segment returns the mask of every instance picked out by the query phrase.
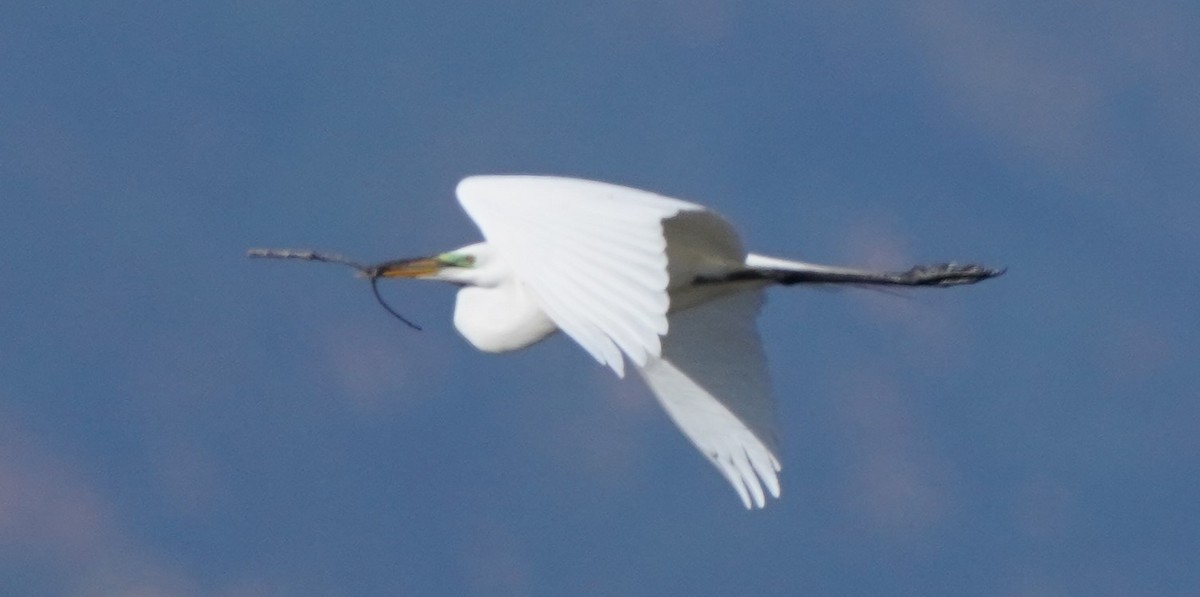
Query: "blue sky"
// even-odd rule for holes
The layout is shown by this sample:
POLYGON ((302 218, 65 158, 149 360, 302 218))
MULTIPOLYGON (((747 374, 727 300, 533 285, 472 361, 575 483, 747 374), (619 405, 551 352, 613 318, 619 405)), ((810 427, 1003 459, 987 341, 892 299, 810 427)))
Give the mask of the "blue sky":
POLYGON ((922 2, 872 4, 655 0, 586 6, 560 3, 7 3, 0 14, 0 402, 0 593, 55 595, 862 595, 1180 595, 1200 593, 1200 383, 1196 256, 1200 256, 1200 8, 1189 2, 922 2), (562 336, 512 355, 480 355, 452 329, 453 288, 429 284, 388 284, 388 299, 426 330, 412 333, 375 306, 364 284, 338 268, 247 261, 247 246, 314 247, 373 261, 443 251, 478 239, 453 198, 454 184, 469 173, 552 173, 618 182, 704 203, 730 218, 753 251, 821 262, 894 267, 953 258, 1010 267, 1006 277, 974 287, 896 295, 858 291, 773 290, 761 321, 783 429, 783 499, 747 513, 726 483, 675 429, 637 379, 618 380, 562 336))

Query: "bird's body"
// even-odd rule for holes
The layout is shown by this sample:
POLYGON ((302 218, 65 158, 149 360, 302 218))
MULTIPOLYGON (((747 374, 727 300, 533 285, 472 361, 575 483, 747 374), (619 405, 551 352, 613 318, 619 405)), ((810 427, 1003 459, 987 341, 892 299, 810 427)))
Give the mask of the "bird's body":
POLYGON ((477 267, 484 267, 495 276, 463 286, 457 293, 454 321, 455 326, 472 345, 484 352, 499 353, 522 349, 541 340, 558 329, 519 279, 513 275, 511 266, 486 243, 478 243, 455 251, 456 254, 471 255, 477 267))
POLYGON ((490 353, 522 349, 559 330, 621 377, 627 360, 639 372, 675 423, 733 485, 746 507, 764 506, 766 493, 778 497, 780 467, 769 378, 754 319, 764 303, 764 289, 774 284, 823 283, 944 286, 971 283, 1002 273, 977 266, 942 265, 889 273, 824 266, 746 253, 736 232, 723 218, 702 206, 636 189, 592 181, 547 176, 477 176, 464 179, 456 190, 461 203, 487 240, 428 258, 399 260, 364 269, 372 279, 404 277, 441 280, 460 285, 454 316, 455 327, 474 347, 490 353))
MULTIPOLYGON (((541 307, 538 300, 515 273, 516 269, 506 261, 506 256, 486 242, 469 245, 452 251, 452 255, 470 255, 475 267, 490 274, 473 279, 458 291, 454 319, 455 327, 470 343, 481 351, 496 353, 522 349, 557 331, 558 327, 541 307)), ((747 260, 763 259, 758 255, 745 256, 734 232, 719 216, 707 211, 697 211, 682 215, 673 216, 664 221, 662 234, 666 238, 667 316, 727 294, 767 287, 772 283, 766 279, 700 283, 697 280, 716 279, 753 268, 747 265, 747 260), (709 226, 696 226, 699 218, 710 219, 709 226), (681 220, 686 221, 686 226, 679 225, 681 220)))

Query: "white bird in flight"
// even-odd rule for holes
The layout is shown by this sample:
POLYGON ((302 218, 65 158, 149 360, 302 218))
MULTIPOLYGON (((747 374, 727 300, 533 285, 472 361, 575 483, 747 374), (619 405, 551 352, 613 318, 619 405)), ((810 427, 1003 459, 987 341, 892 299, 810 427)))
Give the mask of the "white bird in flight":
POLYGON ((561 330, 601 363, 623 378, 627 361, 641 375, 672 420, 734 487, 746 508, 764 507, 767 493, 778 499, 780 459, 767 366, 755 322, 764 301, 764 290, 771 285, 832 284, 895 286, 948 286, 973 283, 1002 274, 1003 270, 954 263, 915 267, 903 272, 882 272, 820 265, 747 253, 731 225, 719 215, 697 204, 615 184, 552 176, 494 175, 466 177, 457 187, 458 200, 487 240, 430 257, 390 261, 368 268, 334 255, 303 251, 251 249, 249 256, 325 261, 352 265, 375 283, 380 278, 410 278, 446 281, 460 286, 454 314, 454 326, 476 349, 496 353, 523 349, 561 330))

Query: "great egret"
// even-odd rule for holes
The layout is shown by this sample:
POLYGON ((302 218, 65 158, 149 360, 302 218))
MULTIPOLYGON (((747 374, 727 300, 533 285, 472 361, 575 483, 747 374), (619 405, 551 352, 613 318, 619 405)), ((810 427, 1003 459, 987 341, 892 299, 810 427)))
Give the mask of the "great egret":
POLYGON ((754 321, 764 302, 764 289, 775 284, 836 284, 906 286, 947 286, 973 283, 1004 273, 977 265, 941 264, 892 273, 820 265, 747 253, 734 230, 721 216, 699 205, 637 189, 593 181, 556 176, 469 176, 457 185, 458 200, 487 240, 430 257, 390 261, 367 268, 339 257, 304 251, 250 250, 250 256, 332 261, 351 265, 375 282, 382 278, 410 278, 447 281, 460 286, 453 321, 459 332, 479 350, 497 353, 522 349, 561 329, 597 360, 623 378, 626 359, 639 372, 674 422, 734 487, 746 508, 764 507, 767 493, 778 498, 780 464, 767 366, 754 321))

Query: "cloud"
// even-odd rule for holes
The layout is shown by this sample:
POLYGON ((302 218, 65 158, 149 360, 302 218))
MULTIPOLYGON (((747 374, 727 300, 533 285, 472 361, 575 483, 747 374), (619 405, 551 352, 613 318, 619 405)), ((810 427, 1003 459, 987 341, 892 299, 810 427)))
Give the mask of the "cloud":
POLYGON ((1178 221, 1199 216, 1192 192, 1198 179, 1193 164, 1200 160, 1200 120, 1193 106, 1200 104, 1200 86, 1193 75, 1200 53, 1196 38, 1183 23, 1195 22, 1183 7, 1112 2, 1041 6, 969 3, 952 0, 929 0, 911 5, 907 13, 908 27, 936 84, 944 91, 949 115, 995 140, 998 152, 1017 164, 1028 164, 1080 197, 1053 197, 1045 201, 1081 200, 1108 206, 1134 207, 1153 223, 1181 230, 1178 221))
POLYGON ((52 570, 52 574, 26 579, 0 579, 8 589, 17 592, 50 590, 74 595, 188 595, 196 594, 196 586, 184 572, 137 544, 135 538, 121 528, 118 514, 95 487, 88 474, 49 452, 37 443, 10 412, 0 412, 0 545, 31 570, 52 570), (36 583, 29 587, 21 582, 36 583))
POLYGON ((836 399, 848 438, 843 444, 851 448, 844 491, 847 503, 855 506, 862 515, 857 524, 866 524, 878 532, 901 539, 922 536, 926 530, 935 527, 952 514, 953 500, 950 491, 952 472, 949 464, 925 435, 921 424, 899 392, 884 378, 864 373, 838 384, 847 389, 845 395, 836 399))
POLYGON ((111 595, 168 597, 207 594, 259 597, 285 594, 268 581, 243 577, 224 587, 206 587, 191 574, 139 538, 95 480, 96 473, 85 471, 72 461, 55 454, 34 438, 12 411, 0 409, 0 551, 7 563, 0 577, 0 589, 7 594, 55 594, 89 596, 111 595))

